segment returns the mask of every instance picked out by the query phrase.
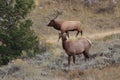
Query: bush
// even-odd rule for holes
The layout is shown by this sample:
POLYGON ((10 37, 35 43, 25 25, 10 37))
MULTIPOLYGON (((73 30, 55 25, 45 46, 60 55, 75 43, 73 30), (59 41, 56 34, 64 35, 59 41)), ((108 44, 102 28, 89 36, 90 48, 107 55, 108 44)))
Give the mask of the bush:
POLYGON ((38 39, 34 32, 31 28, 32 24, 33 24, 31 20, 25 18, 34 6, 34 0, 0 0, 0 43, 1 41, 0 48, 0 65, 2 64, 6 64, 11 60, 16 58, 22 55, 22 51, 28 52, 32 50, 32 54, 35 55, 39 51, 38 47, 39 43, 38 44, 38 39))

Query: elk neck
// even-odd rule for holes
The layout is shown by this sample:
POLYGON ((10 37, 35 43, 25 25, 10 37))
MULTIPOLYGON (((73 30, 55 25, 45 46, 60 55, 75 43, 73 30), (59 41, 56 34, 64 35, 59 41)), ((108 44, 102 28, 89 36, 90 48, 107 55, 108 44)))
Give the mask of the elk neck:
POLYGON ((60 30, 60 28, 62 24, 62 22, 60 21, 54 20, 54 26, 53 27, 58 30, 60 30))
POLYGON ((62 46, 64 50, 65 48, 65 47, 67 39, 66 38, 62 38, 62 46))

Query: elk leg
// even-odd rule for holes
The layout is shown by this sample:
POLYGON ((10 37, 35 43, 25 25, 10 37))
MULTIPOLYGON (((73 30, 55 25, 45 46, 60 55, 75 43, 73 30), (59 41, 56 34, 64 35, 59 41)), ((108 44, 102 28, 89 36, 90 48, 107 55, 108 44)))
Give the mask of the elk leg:
POLYGON ((85 58, 85 62, 89 57, 89 56, 87 52, 83 52, 85 58))
POLYGON ((66 33, 69 39, 69 34, 66 30, 66 33))
POLYGON ((73 55, 73 62, 75 65, 75 55, 73 55))
POLYGON ((71 55, 69 55, 68 58, 68 66, 70 67, 71 55))
POLYGON ((78 30, 76 36, 77 37, 80 31, 82 37, 83 34, 83 31, 82 30, 78 30))
POLYGON ((76 35, 76 38, 78 36, 79 32, 79 30, 76 35))
POLYGON ((83 31, 81 29, 80 33, 81 31, 81 37, 83 35, 83 31))

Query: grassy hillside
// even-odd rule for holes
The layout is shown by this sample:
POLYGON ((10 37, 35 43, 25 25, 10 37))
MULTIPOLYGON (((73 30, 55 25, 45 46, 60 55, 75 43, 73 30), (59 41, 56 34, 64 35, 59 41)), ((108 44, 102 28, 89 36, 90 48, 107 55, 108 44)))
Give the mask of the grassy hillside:
POLYGON ((82 22, 82 26, 85 33, 92 33, 100 31, 115 29, 119 27, 120 25, 120 1, 118 0, 117 0, 117 4, 111 3, 110 0, 93 0, 98 2, 95 2, 90 5, 84 2, 84 0, 71 0, 71 3, 70 0, 39 0, 35 0, 36 2, 36 9, 30 14, 30 18, 32 18, 34 22, 34 28, 38 34, 46 35, 49 34, 55 34, 56 32, 56 30, 54 30, 51 28, 47 28, 47 26, 46 26, 49 22, 50 21, 46 18, 49 16, 54 18, 55 10, 58 10, 63 11, 63 14, 56 19, 65 20, 80 20, 82 22), (113 6, 114 5, 116 6, 113 6))
MULTIPOLYGON (((0 67, 0 79, 3 80, 108 80, 119 80, 120 78, 120 73, 119 75, 120 69, 120 43, 120 35, 118 36, 111 39, 113 40, 108 40, 104 42, 98 40, 93 43, 90 53, 94 58, 88 61, 85 61, 83 55, 81 57, 79 56, 76 57, 76 64, 71 64, 70 70, 68 70, 67 61, 67 55, 63 52, 58 56, 56 56, 49 52, 45 52, 45 53, 41 55, 37 55, 37 56, 31 59, 19 59, 15 60, 7 65, 7 66, 0 67)), ((106 37, 110 37, 112 36, 108 36, 106 37)))
MULTIPOLYGON (((8 65, 0 67, 0 80, 53 80, 120 80, 120 73, 119 75, 120 69, 120 1, 118 0, 93 0, 93 2, 92 3, 84 2, 86 0, 35 0, 36 6, 36 8, 32 11, 28 17, 29 18, 33 20, 34 24, 33 23, 33 28, 37 34, 39 38, 40 47, 43 51, 47 51, 43 53, 43 54, 35 56, 34 58, 30 59, 23 56, 23 59, 18 59, 11 62, 8 65), (49 16, 54 18, 55 10, 58 10, 63 11, 63 14, 56 19, 61 20, 80 20, 82 24, 83 33, 83 37, 85 37, 89 38, 92 42, 92 47, 90 51, 90 56, 91 54, 92 59, 88 61, 85 61, 83 55, 79 56, 77 56, 76 63, 76 64, 71 63, 71 67, 69 71, 67 65, 67 56, 64 51, 61 44, 61 39, 58 43, 58 33, 60 32, 52 28, 48 28, 46 25, 50 22, 47 18, 49 16), (112 1, 117 1, 116 3, 110 2, 112 1)), ((80 39, 81 37, 80 35, 76 38, 75 35, 76 32, 70 32, 70 36, 69 40, 74 39, 80 39)))
MULTIPOLYGON (((29 16, 33 21, 34 22, 33 29, 35 30, 39 37, 40 41, 44 41, 40 44, 44 45, 45 46, 52 49, 53 53, 58 52, 56 53, 61 53, 61 42, 58 42, 58 35, 59 31, 58 31, 53 28, 51 28, 47 27, 48 22, 49 24, 49 19, 46 17, 54 17, 56 13, 56 10, 64 12, 61 14, 63 15, 58 16, 57 20, 80 20, 82 24, 83 34, 85 37, 92 38, 97 38, 102 36, 106 37, 105 36, 110 34, 110 35, 114 33, 114 32, 118 32, 119 34, 120 26, 120 2, 119 0, 115 0, 118 2, 116 3, 110 2, 110 0, 92 0, 95 1, 91 4, 84 2, 84 0, 35 0, 36 6, 36 7, 29 16), (42 43, 46 43, 44 44, 42 44, 42 43), (99 35, 96 35, 97 34, 99 35)), ((70 32, 70 40, 71 38, 73 39, 75 35, 76 32, 70 32)), ((80 34, 79 37, 77 38, 80 38, 80 34)))

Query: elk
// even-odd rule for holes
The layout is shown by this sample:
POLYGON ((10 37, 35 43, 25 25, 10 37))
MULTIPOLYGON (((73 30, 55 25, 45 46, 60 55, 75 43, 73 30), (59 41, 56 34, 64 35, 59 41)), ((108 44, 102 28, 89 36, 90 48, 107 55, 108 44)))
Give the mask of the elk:
POLYGON ((82 35, 81 22, 79 21, 62 21, 56 20, 57 17, 62 14, 62 12, 58 12, 57 10, 57 15, 52 19, 51 20, 48 16, 48 18, 50 21, 47 26, 52 27, 57 30, 60 30, 62 34, 65 33, 67 33, 68 38, 69 36, 68 30, 69 31, 77 31, 76 38, 78 35, 80 31, 81 33, 81 37, 82 35))
POLYGON ((66 53, 67 53, 68 57, 68 66, 70 67, 71 56, 72 58, 73 56, 73 62, 75 65, 75 55, 83 54, 85 58, 85 60, 89 58, 90 56, 89 55, 89 51, 91 47, 91 41, 86 38, 82 38, 79 40, 69 40, 68 42, 66 35, 67 37, 66 33, 61 34, 60 32, 59 37, 59 39, 62 38, 61 41, 62 39, 62 46, 66 53))

